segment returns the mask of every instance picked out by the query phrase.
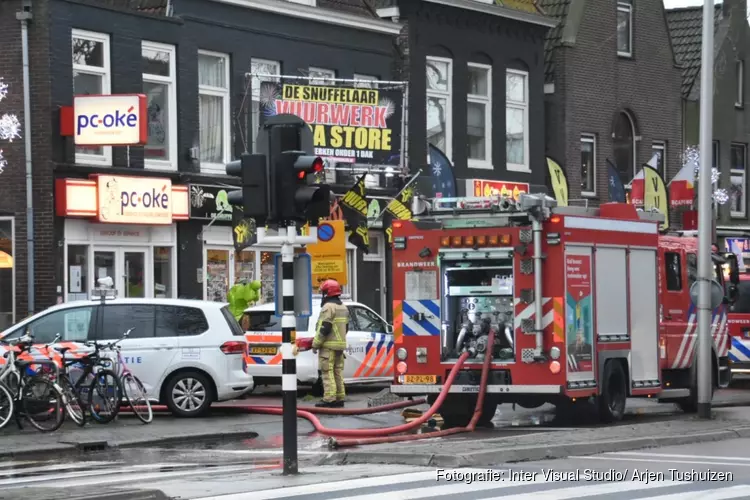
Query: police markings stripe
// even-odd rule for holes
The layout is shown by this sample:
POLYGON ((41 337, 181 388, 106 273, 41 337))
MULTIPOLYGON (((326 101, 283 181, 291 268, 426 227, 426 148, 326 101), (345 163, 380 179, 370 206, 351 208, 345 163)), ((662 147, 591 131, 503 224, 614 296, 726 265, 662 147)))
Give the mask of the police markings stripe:
POLYGON ((416 335, 433 336, 439 335, 441 326, 439 314, 435 315, 432 311, 423 305, 421 301, 404 301, 402 306, 403 310, 402 317, 404 335, 412 336, 416 335), (416 314, 424 314, 424 320, 417 322, 411 318, 416 314))
POLYGON ((732 336, 731 342, 732 344, 732 348, 729 355, 735 357, 734 361, 750 361, 750 349, 746 343, 741 339, 732 336))

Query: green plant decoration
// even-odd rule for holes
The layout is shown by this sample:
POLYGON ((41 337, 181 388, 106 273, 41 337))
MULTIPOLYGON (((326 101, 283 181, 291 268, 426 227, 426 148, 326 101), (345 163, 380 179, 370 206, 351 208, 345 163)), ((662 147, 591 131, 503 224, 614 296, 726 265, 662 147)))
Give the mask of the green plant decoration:
POLYGON ((258 280, 245 284, 236 284, 229 289, 227 297, 230 311, 239 323, 246 309, 251 305, 253 305, 259 301, 261 284, 258 280))

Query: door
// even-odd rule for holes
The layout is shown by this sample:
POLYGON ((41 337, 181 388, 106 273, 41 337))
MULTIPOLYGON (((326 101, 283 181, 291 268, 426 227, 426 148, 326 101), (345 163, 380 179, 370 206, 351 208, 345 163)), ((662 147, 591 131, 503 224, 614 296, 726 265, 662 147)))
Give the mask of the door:
POLYGON ((393 370, 392 363, 393 335, 388 333, 386 322, 370 309, 359 306, 348 306, 350 317, 350 325, 355 326, 356 330, 347 332, 347 343, 349 348, 355 355, 351 357, 351 363, 345 363, 345 377, 359 379, 387 379, 393 370), (347 372, 353 374, 348 376, 347 372))
POLYGON ((97 280, 107 277, 112 278, 119 297, 143 298, 153 295, 148 291, 149 273, 149 268, 147 264, 147 257, 148 249, 140 247, 102 247, 96 246, 94 250, 93 267, 93 280, 92 287, 98 287, 97 280))
POLYGON ((205 275, 204 280, 204 298, 209 301, 226 302, 228 290, 231 282, 231 272, 232 264, 231 260, 232 252, 227 248, 204 246, 205 275))
MULTIPOLYGON (((101 307, 101 326, 97 336, 101 339, 109 341, 121 339, 125 331, 133 329, 126 340, 121 341, 123 360, 132 373, 140 379, 151 397, 158 398, 159 384, 167 370, 173 362, 179 347, 179 342, 177 338, 167 337, 160 337, 156 335, 157 330, 162 332, 165 321, 162 315, 157 314, 157 306, 148 304, 112 304, 101 307)), ((167 323, 171 321, 171 317, 166 319, 167 323)))
POLYGON ((383 263, 380 261, 372 261, 364 260, 359 264, 362 266, 359 272, 360 278, 366 283, 371 283, 375 286, 360 287, 357 291, 357 301, 366 305, 376 311, 382 313, 382 282, 381 278, 383 263))
POLYGON ((659 266, 663 266, 659 284, 661 300, 661 309, 659 329, 666 342, 667 360, 667 368, 685 368, 689 366, 691 356, 690 349, 685 349, 690 342, 684 341, 694 333, 697 327, 697 316, 695 308, 689 298, 689 283, 697 277, 697 262, 695 253, 686 254, 679 249, 659 248, 659 266))

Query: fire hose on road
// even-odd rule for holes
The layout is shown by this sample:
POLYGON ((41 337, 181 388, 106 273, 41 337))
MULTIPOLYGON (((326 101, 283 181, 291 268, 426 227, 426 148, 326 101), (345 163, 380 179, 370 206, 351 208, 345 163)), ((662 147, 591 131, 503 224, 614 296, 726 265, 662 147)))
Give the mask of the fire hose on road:
MULTIPOLYGON (((488 338, 487 348, 482 370, 479 393, 472 418, 468 426, 420 434, 402 434, 417 428, 426 422, 438 411, 445 400, 456 377, 469 356, 468 352, 463 353, 450 371, 443 387, 436 400, 424 414, 411 422, 390 427, 365 429, 338 429, 325 427, 315 414, 336 415, 361 415, 377 413, 424 403, 424 399, 399 402, 375 407, 359 409, 303 407, 297 409, 297 416, 308 420, 319 433, 330 437, 329 447, 335 449, 367 444, 390 443, 440 437, 473 431, 481 415, 492 356, 491 355, 495 337, 491 334, 488 338)), ((227 408, 251 414, 283 415, 283 406, 256 405, 225 405, 221 408, 227 408)), ((167 406, 153 406, 153 411, 168 411, 167 406)))

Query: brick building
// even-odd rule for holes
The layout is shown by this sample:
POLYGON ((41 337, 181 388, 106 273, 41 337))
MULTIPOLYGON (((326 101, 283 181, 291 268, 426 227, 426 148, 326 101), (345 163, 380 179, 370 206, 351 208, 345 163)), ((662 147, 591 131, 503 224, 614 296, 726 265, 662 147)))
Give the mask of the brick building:
MULTIPOLYGON (((714 43, 716 56, 714 70, 713 167, 720 170, 719 186, 727 190, 730 197, 728 203, 718 207, 717 220, 717 236, 739 238, 746 258, 750 258, 750 227, 747 197, 748 143, 750 139, 750 112, 747 100, 750 95, 750 80, 745 62, 749 53, 750 31, 746 17, 747 0, 725 0, 722 4, 716 5, 714 13, 715 33, 714 43)), ((701 49, 702 43, 702 7, 670 9, 667 14, 673 44, 678 60, 682 64, 683 132, 684 145, 699 147, 701 49)))
MULTIPOLYGON (((249 91, 248 73, 272 75, 286 74, 325 78, 392 79, 394 39, 399 25, 338 7, 316 6, 314 0, 279 1, 275 0, 13 0, 0 3, 3 76, 11 88, 3 108, 23 116, 21 25, 14 14, 27 5, 33 17, 29 25, 31 110, 30 114, 34 201, 35 280, 33 309, 38 311, 59 301, 85 298, 96 279, 106 274, 114 278, 121 296, 180 296, 222 299, 227 287, 240 278, 273 279, 263 273, 277 248, 251 248, 235 256, 229 222, 190 218, 199 191, 205 195, 227 184, 223 163, 252 148, 258 121, 252 117, 258 97, 249 91), (147 94, 149 125, 147 146, 76 147, 71 137, 61 137, 61 110, 72 105, 73 94, 147 94), (118 189, 155 189, 166 186, 165 179, 171 184, 172 220, 160 225, 134 224, 112 215, 109 223, 95 223, 103 218, 104 200, 118 189)), ((2 145, 9 165, 0 178, 0 249, 11 249, 10 288, 1 268, 0 310, 6 324, 25 316, 28 310, 26 250, 24 140, 2 145), (16 292, 8 302, 8 288, 16 292)), ((358 256, 352 248, 349 257, 354 270, 358 256)))
POLYGON ((662 1, 542 0, 540 4, 547 14, 558 19, 560 24, 549 32, 546 44, 545 84, 547 117, 547 153, 567 168, 570 200, 583 198, 595 203, 607 201, 607 158, 613 162, 624 184, 628 184, 644 163, 648 162, 655 153, 660 155, 659 171, 668 181, 681 167, 682 142, 681 131, 681 73, 675 62, 662 1))

